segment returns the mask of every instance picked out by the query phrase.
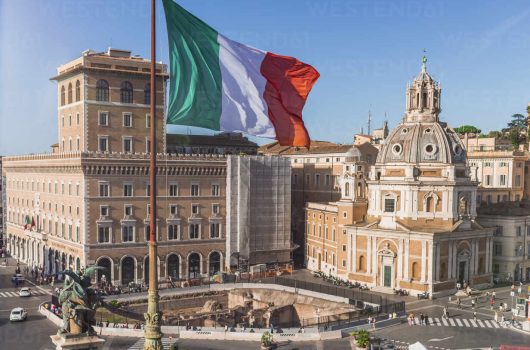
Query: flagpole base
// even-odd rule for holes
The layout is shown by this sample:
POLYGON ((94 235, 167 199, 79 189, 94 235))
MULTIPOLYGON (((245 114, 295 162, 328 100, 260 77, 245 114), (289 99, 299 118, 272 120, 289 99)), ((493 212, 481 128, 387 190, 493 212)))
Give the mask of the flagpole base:
POLYGON ((162 317, 162 313, 157 311, 158 301, 158 291, 148 291, 148 312, 144 314, 146 322, 144 330, 144 336, 145 340, 144 345, 144 350, 162 350, 163 348, 162 342, 161 321, 162 317))

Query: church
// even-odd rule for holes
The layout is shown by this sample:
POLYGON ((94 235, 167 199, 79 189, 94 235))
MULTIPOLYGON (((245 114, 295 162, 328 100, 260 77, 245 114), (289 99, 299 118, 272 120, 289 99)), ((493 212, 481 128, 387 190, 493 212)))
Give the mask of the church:
MULTIPOLYGON (((492 240, 494 228, 484 228, 476 222, 477 182, 476 175, 466 162, 466 150, 456 133, 445 123, 440 121, 441 103, 441 87, 427 72, 424 56, 421 73, 407 86, 405 114, 400 124, 390 132, 381 149, 366 181, 365 198, 347 198, 343 195, 349 192, 351 174, 344 174, 340 182, 343 196, 340 201, 327 204, 325 210, 338 214, 341 238, 344 244, 337 254, 341 263, 336 271, 330 267, 329 272, 343 278, 364 283, 378 291, 391 292, 394 288, 407 290, 413 295, 426 292, 435 297, 454 293, 457 285, 466 283, 475 289, 492 283, 492 240), (357 201, 366 203, 366 215, 341 213, 341 209, 347 201, 357 201), (340 255, 345 256, 341 262, 340 255)), ((316 259, 322 257, 319 246, 315 250, 308 246, 308 268, 317 269, 316 259)), ((309 203, 306 207, 308 218, 318 218, 320 214, 315 212, 316 206, 309 203)))

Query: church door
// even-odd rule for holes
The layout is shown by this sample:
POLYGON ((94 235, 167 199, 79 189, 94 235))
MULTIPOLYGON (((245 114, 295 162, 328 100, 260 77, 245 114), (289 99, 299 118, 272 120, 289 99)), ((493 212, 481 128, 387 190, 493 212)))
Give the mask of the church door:
POLYGON ((392 287, 392 267, 390 266, 384 266, 384 287, 392 287))
POLYGON ((458 280, 461 284, 466 278, 466 261, 460 261, 459 264, 459 269, 458 280))

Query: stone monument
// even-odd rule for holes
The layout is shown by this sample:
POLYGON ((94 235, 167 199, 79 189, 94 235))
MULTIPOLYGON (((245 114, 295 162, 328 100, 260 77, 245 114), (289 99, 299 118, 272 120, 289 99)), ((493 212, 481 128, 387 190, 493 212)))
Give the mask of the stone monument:
POLYGON ((56 335, 51 336, 53 342, 56 346, 56 350, 76 349, 77 350, 100 350, 105 340, 98 337, 92 326, 95 324, 95 310, 100 301, 94 290, 91 287, 91 274, 101 267, 87 267, 84 271, 78 272, 67 270, 62 272, 65 276, 64 288, 60 293, 58 298, 62 309, 63 319, 63 323, 56 335))

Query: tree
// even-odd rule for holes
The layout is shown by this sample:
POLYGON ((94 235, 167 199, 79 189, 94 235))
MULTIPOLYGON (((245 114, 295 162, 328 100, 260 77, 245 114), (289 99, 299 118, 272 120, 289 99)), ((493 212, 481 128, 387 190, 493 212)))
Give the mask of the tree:
POLYGON ((512 120, 507 124, 508 128, 508 129, 512 130, 515 129, 521 132, 526 130, 528 127, 528 120, 524 115, 520 114, 513 114, 512 116, 512 120))
POLYGON ((454 131, 460 134, 472 133, 477 134, 477 135, 481 133, 481 130, 471 125, 462 125, 462 126, 455 128, 454 127, 454 131))

